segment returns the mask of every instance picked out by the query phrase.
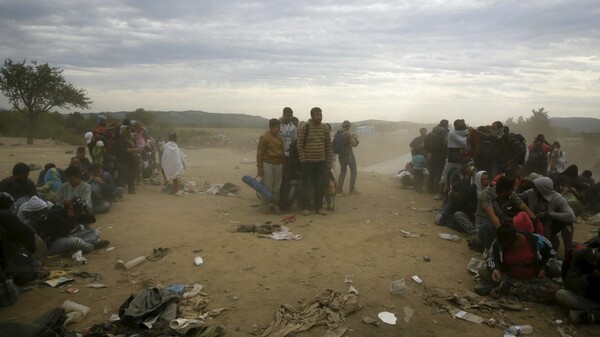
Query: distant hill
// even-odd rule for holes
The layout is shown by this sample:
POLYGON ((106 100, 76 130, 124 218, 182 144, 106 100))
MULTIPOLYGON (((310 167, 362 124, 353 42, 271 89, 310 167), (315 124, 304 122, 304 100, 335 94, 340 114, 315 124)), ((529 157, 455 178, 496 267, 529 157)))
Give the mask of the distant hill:
MULTIPOLYGON (((201 111, 187 110, 189 111, 152 111, 156 113, 156 120, 160 122, 168 122, 174 126, 185 127, 233 128, 258 128, 263 129, 267 127, 268 123, 268 119, 263 117, 244 114, 222 113, 213 113, 201 111)), ((366 120, 362 121, 353 121, 353 127, 368 125, 375 126, 378 131, 391 132, 401 129, 415 130, 423 126, 433 126, 434 124, 429 125, 403 121, 395 122, 379 120, 366 120)), ((109 112, 113 119, 123 119, 129 111, 119 111, 115 112, 109 112)), ((341 121, 332 124, 334 131, 340 127, 341 121)))
POLYGON ((596 132, 600 132, 600 119, 595 118, 579 117, 571 117, 565 118, 555 117, 550 119, 552 126, 558 128, 564 128, 569 129, 570 132, 576 134, 584 132, 589 133, 596 132))

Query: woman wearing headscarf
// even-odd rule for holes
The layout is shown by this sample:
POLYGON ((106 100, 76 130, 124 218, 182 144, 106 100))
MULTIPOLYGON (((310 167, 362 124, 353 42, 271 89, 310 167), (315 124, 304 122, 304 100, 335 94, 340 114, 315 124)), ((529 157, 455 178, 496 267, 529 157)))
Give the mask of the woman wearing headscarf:
POLYGON ((55 202, 55 195, 58 190, 62 184, 62 180, 59 172, 57 168, 49 168, 46 172, 44 178, 44 185, 37 187, 38 196, 44 200, 55 202))
POLYGON ((177 144, 177 136, 175 132, 172 132, 168 137, 168 141, 165 145, 161 161, 163 177, 167 183, 171 182, 173 187, 172 190, 172 194, 181 195, 183 194, 180 184, 180 178, 186 170, 186 156, 180 149, 177 144))

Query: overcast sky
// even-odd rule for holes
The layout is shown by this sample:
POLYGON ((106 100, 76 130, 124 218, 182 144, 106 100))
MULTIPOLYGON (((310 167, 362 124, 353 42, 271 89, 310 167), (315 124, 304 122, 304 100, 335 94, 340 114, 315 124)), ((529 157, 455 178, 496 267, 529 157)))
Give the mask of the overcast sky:
MULTIPOLYGON (((241 113, 271 117, 280 116, 283 106, 291 106, 299 119, 307 119, 311 106, 321 106, 326 121, 378 119, 426 122, 463 117, 471 124, 481 124, 529 113, 533 108, 544 107, 553 116, 600 116, 600 0, 499 1, 445 1, 441 0, 405 1, 310 0, 306 1, 203 0, 177 1, 139 0, 60 1, 0 0, 0 57, 34 60, 64 69, 64 76, 77 87, 85 88, 94 103, 90 111, 149 110, 194 110, 241 113)), ((6 98, 0 98, 0 106, 9 107, 6 98)))

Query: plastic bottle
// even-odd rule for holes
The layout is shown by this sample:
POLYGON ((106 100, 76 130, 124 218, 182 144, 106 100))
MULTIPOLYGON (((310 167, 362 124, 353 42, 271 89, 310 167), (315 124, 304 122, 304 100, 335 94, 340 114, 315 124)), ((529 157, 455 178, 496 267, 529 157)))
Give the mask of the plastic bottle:
POLYGON ((438 236, 439 237, 442 239, 448 240, 451 241, 460 241, 460 237, 456 235, 445 233, 439 233, 438 236))
POLYGON ((516 326, 511 326, 505 331, 515 336, 525 335, 529 335, 533 333, 533 327, 530 325, 520 325, 516 326))

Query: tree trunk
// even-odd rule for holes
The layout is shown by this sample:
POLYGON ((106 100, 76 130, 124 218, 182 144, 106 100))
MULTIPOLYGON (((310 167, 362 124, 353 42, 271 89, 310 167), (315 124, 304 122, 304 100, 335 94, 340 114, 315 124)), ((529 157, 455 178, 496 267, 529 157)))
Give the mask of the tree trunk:
POLYGON ((28 116, 27 131, 27 145, 33 145, 33 141, 34 121, 34 112, 32 111, 28 111, 27 116, 28 116))

